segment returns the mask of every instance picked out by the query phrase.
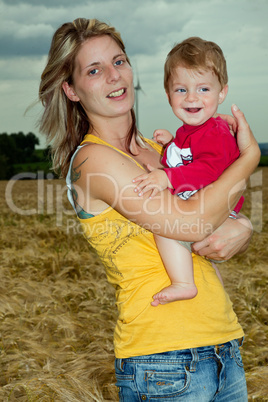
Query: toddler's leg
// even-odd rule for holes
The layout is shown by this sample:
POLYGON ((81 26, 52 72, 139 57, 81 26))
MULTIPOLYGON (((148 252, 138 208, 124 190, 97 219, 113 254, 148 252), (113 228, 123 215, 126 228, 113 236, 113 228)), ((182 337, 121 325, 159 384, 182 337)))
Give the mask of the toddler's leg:
POLYGON ((153 296, 154 301, 152 302, 152 306, 156 306, 159 304, 164 304, 179 300, 184 300, 194 298, 197 294, 197 289, 194 282, 193 271, 193 265, 191 253, 183 246, 179 244, 179 242, 175 240, 169 239, 155 235, 155 240, 163 262, 171 281, 171 285, 163 289, 153 296))

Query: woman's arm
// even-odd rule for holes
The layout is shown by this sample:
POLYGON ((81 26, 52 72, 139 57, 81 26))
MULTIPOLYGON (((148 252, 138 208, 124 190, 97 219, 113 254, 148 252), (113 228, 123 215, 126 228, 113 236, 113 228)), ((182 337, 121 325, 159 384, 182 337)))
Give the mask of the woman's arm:
POLYGON ((239 132, 239 137, 243 137, 240 144, 241 156, 222 175, 215 183, 199 191, 197 196, 190 199, 186 202, 175 196, 172 196, 168 190, 163 191, 159 196, 149 200, 148 196, 139 197, 133 193, 132 179, 142 173, 141 169, 128 158, 108 147, 94 144, 81 149, 75 161, 76 166, 81 165, 80 178, 76 185, 80 188, 79 194, 84 196, 84 202, 78 201, 85 210, 93 212, 89 200, 100 200, 105 205, 109 205, 126 217, 156 234, 176 239, 190 241, 197 241, 202 240, 226 220, 229 214, 229 210, 233 209, 244 190, 245 182, 258 164, 259 158, 259 148, 242 113, 238 111, 234 111, 238 120, 239 132))
MULTIPOLYGON (((214 260, 228 260, 236 254, 245 252, 249 245, 253 231, 252 225, 249 219, 240 213, 236 220, 229 218, 210 235, 200 242, 197 242, 192 245, 193 251, 198 254, 214 260)), ((232 111, 236 119, 228 115, 219 115, 225 120, 226 120, 233 132, 237 132, 238 127, 238 143, 241 153, 250 146, 254 145, 255 149, 257 146, 256 156, 260 158, 260 152, 257 144, 249 142, 246 136, 241 135, 243 129, 247 130, 247 123, 244 118, 243 114, 234 104, 232 107, 232 111)), ((251 142, 251 137, 249 139, 251 142)))

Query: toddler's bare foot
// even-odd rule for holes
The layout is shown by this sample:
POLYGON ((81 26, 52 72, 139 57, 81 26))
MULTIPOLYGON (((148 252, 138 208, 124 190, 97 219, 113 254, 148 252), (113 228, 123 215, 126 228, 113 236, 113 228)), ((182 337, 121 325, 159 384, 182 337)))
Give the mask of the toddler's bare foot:
POLYGON ((172 284, 169 286, 163 289, 159 292, 153 296, 153 302, 151 302, 152 307, 153 306, 157 306, 160 304, 164 304, 169 303, 174 301, 191 299, 195 297, 196 296, 198 292, 196 286, 193 284, 179 283, 177 284, 172 284))

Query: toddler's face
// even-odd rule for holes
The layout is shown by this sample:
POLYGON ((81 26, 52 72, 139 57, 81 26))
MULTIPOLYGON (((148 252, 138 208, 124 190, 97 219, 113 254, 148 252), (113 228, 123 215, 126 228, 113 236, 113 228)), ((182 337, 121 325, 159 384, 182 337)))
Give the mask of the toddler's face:
POLYGON ((167 95, 174 114, 185 124, 196 126, 201 125, 204 123, 216 113, 219 104, 223 102, 227 94, 228 88, 227 84, 222 90, 219 80, 212 70, 193 70, 178 66, 170 78, 169 87, 169 92, 167 95))

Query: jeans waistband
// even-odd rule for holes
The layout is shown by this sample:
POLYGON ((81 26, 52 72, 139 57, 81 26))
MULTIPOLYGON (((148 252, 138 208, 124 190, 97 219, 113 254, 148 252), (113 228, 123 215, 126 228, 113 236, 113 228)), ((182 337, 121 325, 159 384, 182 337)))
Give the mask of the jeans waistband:
POLYGON ((180 350, 169 351, 161 353, 153 354, 149 355, 135 356, 124 359, 116 358, 115 361, 116 368, 122 371, 124 361, 136 363, 144 361, 149 362, 164 361, 168 359, 171 362, 176 360, 187 361, 192 362, 191 365, 195 364, 200 358, 215 354, 219 355, 223 352, 228 349, 233 349, 238 346, 238 347, 242 346, 243 341, 244 337, 238 339, 232 340, 225 343, 214 345, 195 348, 180 350))

